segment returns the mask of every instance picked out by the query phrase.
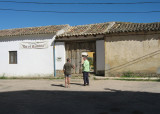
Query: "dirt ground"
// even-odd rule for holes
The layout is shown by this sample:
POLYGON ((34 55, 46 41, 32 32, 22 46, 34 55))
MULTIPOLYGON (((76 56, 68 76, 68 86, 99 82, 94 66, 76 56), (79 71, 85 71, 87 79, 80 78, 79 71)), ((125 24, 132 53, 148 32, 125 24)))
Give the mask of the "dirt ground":
POLYGON ((90 80, 90 86, 83 86, 83 81, 76 79, 77 80, 72 80, 71 84, 71 88, 64 88, 64 80, 0 80, 0 114, 160 114, 160 82, 155 82, 129 81, 107 80, 90 80))

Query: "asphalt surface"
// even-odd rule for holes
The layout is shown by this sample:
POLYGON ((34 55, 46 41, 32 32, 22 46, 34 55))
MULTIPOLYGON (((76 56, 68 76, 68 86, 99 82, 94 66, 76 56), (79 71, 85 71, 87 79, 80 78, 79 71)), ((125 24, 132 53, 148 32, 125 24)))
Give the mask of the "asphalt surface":
POLYGON ((160 83, 158 82, 127 81, 109 80, 90 80, 90 86, 83 86, 83 80, 71 80, 71 88, 64 88, 64 80, 0 80, 0 114, 160 114, 160 83))

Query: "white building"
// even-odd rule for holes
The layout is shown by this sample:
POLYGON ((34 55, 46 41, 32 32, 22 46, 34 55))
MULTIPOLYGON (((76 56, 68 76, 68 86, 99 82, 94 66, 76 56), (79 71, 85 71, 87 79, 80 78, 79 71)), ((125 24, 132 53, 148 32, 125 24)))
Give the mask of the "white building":
POLYGON ((58 69, 62 69, 62 65, 60 66, 58 65, 60 64, 64 64, 65 60, 65 51, 63 43, 59 43, 55 44, 57 47, 54 55, 54 40, 57 34, 60 34, 64 32, 67 27, 69 27, 69 25, 57 25, 55 26, 45 26, 41 27, 23 28, 16 29, 0 30, 0 76, 53 76, 54 74, 54 66, 56 65, 57 70, 58 69), (59 63, 59 64, 54 64, 54 58, 56 62, 56 58, 58 59, 59 63), (56 56, 57 54, 57 57, 53 57, 56 56), (63 57, 61 55, 62 53, 63 57))

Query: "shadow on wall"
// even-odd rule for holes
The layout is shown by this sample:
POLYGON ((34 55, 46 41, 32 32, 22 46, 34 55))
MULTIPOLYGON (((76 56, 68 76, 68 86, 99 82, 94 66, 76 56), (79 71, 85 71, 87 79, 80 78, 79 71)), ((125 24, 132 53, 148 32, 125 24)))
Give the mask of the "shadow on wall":
POLYGON ((106 91, 102 92, 95 92, 73 91, 34 91, 30 90, 26 91, 4 92, 0 92, 0 114, 110 114, 114 113, 119 114, 159 114, 160 112, 160 93, 133 92, 129 91, 114 90, 109 88, 105 88, 106 91))

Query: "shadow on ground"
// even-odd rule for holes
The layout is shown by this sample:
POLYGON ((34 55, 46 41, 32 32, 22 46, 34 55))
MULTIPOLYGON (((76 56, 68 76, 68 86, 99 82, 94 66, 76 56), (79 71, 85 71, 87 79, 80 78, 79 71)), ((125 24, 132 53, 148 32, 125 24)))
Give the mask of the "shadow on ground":
POLYGON ((51 84, 51 86, 63 87, 66 87, 62 84, 51 84))
MULTIPOLYGON (((51 84, 51 86, 64 87, 66 87, 62 84, 51 84)), ((83 84, 79 83, 72 83, 74 82, 70 83, 70 85, 76 85, 85 86, 83 84)))
POLYGON ((109 88, 105 88, 105 92, 96 92, 74 91, 35 91, 31 90, 25 91, 5 92, 1 92, 0 95, 0 114, 159 114, 160 112, 160 94, 158 93, 135 92, 127 91, 113 90, 109 88))
POLYGON ((78 83, 74 83, 72 82, 69 84, 73 85, 71 84, 76 85, 84 86, 84 84, 78 83))

